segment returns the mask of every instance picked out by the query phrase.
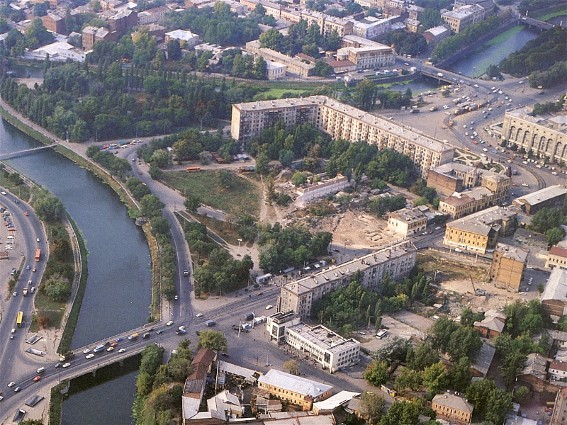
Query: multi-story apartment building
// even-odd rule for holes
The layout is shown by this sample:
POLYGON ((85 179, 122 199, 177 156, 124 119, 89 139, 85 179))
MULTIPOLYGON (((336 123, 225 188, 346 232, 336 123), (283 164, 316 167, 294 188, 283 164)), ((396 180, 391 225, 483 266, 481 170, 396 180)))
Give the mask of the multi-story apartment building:
POLYGON ((557 393, 550 422, 550 425, 567 425, 567 388, 562 388, 557 393))
POLYGON ((468 216, 447 223, 443 243, 450 247, 484 255, 488 249, 493 249, 496 245, 499 235, 507 235, 516 227, 516 213, 506 208, 495 206, 468 216))
POLYGON ((388 46, 360 37, 352 35, 343 37, 342 44, 343 47, 338 50, 336 56, 338 60, 348 60, 356 65, 357 69, 371 69, 395 65, 395 56, 392 48, 388 46))
POLYGON ((527 152, 552 160, 558 163, 567 163, 567 113, 551 117, 537 116, 533 117, 522 111, 510 111, 505 114, 501 135, 503 141, 517 145, 519 149, 523 148, 527 152))
POLYGON ((311 410, 313 403, 318 401, 322 401, 331 396, 332 392, 332 386, 293 375, 275 369, 271 369, 265 374, 260 376, 258 380, 258 387, 267 391, 275 397, 301 407, 305 411, 311 410))
POLYGON ((458 33, 462 31, 467 27, 485 19, 486 15, 486 11, 483 7, 476 4, 467 5, 453 8, 453 10, 442 13, 441 17, 446 24, 451 28, 453 32, 458 33))
POLYGON ((510 187, 511 181, 510 177, 505 175, 463 164, 456 162, 451 162, 432 169, 427 176, 427 182, 428 186, 435 188, 437 192, 448 197, 455 192, 458 192, 478 186, 486 187, 493 192, 498 199, 505 197, 510 187))
POLYGON ((383 279, 387 276, 393 279, 399 279, 407 276, 415 264, 417 250, 411 241, 405 241, 384 248, 367 255, 336 266, 332 266, 326 270, 299 279, 284 285, 281 289, 278 311, 283 312, 292 311, 296 313, 302 318, 306 318, 310 316, 313 303, 328 293, 348 285, 352 280, 353 274, 360 272, 360 284, 374 289, 378 289, 383 279))
POLYGON ((304 123, 310 123, 334 138, 352 142, 363 141, 377 145, 379 149, 391 149, 409 156, 415 164, 420 175, 425 177, 430 168, 452 161, 455 147, 401 125, 323 96, 312 96, 304 98, 293 98, 235 104, 232 107, 231 133, 233 138, 246 142, 281 119, 288 128, 304 123))
POLYGON ((490 279, 494 282, 495 286, 516 291, 519 291, 527 262, 528 252, 520 248, 498 242, 495 249, 490 270, 490 279))
POLYGON ((312 359, 321 365, 323 369, 333 373, 344 368, 358 363, 360 355, 360 343, 356 340, 352 338, 347 339, 339 335, 333 331, 321 325, 314 326, 312 327, 302 323, 293 326, 287 327, 285 339, 288 344, 302 353, 307 355, 312 359))
POLYGON ((263 48, 258 40, 254 40, 246 43, 246 51, 256 56, 260 56, 267 62, 275 62, 286 66, 286 71, 290 73, 298 75, 302 77, 307 77, 312 74, 315 66, 313 64, 307 63, 297 58, 289 56, 268 48, 263 48))
POLYGON ((434 397, 430 408, 437 413, 437 415, 448 420, 452 423, 455 422, 461 424, 466 424, 471 423, 472 415, 474 409, 473 405, 461 397, 448 392, 447 393, 439 394, 434 397))
POLYGON ((512 201, 512 204, 519 207, 529 215, 533 215, 543 208, 558 207, 564 204, 567 193, 567 188, 561 185, 553 185, 517 198, 512 201))
POLYGON ((427 224, 427 218, 421 210, 417 208, 405 208, 389 214, 388 224, 387 228, 404 237, 419 234, 425 231, 427 224))

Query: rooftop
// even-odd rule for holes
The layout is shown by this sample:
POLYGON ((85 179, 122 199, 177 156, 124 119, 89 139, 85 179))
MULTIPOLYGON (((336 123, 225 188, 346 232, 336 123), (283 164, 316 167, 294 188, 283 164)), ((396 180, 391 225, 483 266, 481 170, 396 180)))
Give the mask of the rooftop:
POLYGON ((517 247, 502 243, 497 243, 495 248, 495 252, 501 253, 503 257, 515 260, 516 261, 525 263, 527 259, 528 252, 518 247, 517 247))
POLYGON ((329 352, 342 352, 347 347, 360 346, 359 342, 351 338, 347 339, 327 328, 321 325, 311 327, 303 323, 301 323, 294 326, 287 327, 286 332, 294 332, 300 335, 311 343, 329 352))
POLYGON ((470 365, 472 368, 482 374, 482 376, 486 376, 492 363, 494 356, 495 356, 496 348, 489 344, 484 340, 479 351, 474 360, 474 363, 470 365))
POLYGON ((501 222, 509 219, 515 217, 516 213, 515 212, 504 207, 495 206, 490 208, 489 208, 467 216, 447 223, 447 228, 453 228, 464 231, 480 234, 488 235, 492 228, 500 224, 501 222))
POLYGON ((397 244, 391 245, 369 254, 339 265, 332 266, 325 270, 286 284, 283 289, 298 295, 309 292, 321 284, 338 279, 340 277, 347 277, 352 275, 358 271, 362 271, 372 266, 384 263, 394 258, 400 257, 405 255, 409 252, 415 252, 416 248, 411 241, 407 240, 397 244))
POLYGON ((420 209, 414 208, 404 208, 395 212, 391 212, 389 216, 394 219, 408 223, 420 220, 426 219, 425 215, 420 209))
POLYGON ((332 386, 307 379, 289 374, 275 369, 271 369, 264 375, 259 378, 258 382, 284 389, 300 394, 315 398, 332 389, 332 386))
POLYGON ((436 403, 440 405, 445 406, 462 411, 472 413, 473 411, 473 405, 462 398, 451 393, 447 392, 448 393, 438 394, 433 398, 432 403, 436 403))
POLYGON ((541 380, 545 380, 547 374, 546 370, 547 364, 547 358, 540 355, 536 353, 530 353, 527 357, 526 363, 524 368, 521 374, 526 375, 531 375, 541 380))
POLYGON ((544 202, 559 196, 567 194, 567 190, 564 186, 560 185, 556 185, 554 186, 550 186, 535 192, 516 198, 514 202, 522 203, 526 203, 530 205, 535 205, 539 203, 544 202))
POLYGON ((550 371, 552 369, 560 371, 567 371, 567 362, 560 361, 556 360, 555 360, 551 362, 549 367, 550 371))
POLYGON ((548 300, 559 300, 567 303, 567 270, 561 269, 556 267, 552 270, 544 291, 541 296, 541 301, 548 300))
POLYGON ((560 257, 567 258, 567 248, 563 248, 558 246, 554 246, 550 249, 549 254, 550 255, 556 256, 560 257))
POLYGON ((327 399, 326 400, 314 403, 314 410, 319 411, 324 411, 333 410, 347 403, 354 397, 360 395, 360 393, 354 392, 344 391, 340 391, 340 392, 327 399))
POLYGON ((438 36, 445 33, 449 31, 446 27, 442 26, 438 26, 429 29, 425 32, 428 32, 434 36, 438 36))
POLYGON ((551 130, 566 134, 567 132, 567 124, 566 119, 567 117, 567 113, 563 112, 559 115, 554 116, 548 115, 541 115, 535 116, 528 115, 525 111, 521 110, 513 110, 515 111, 506 112, 506 116, 509 116, 513 118, 520 119, 545 127, 551 130))

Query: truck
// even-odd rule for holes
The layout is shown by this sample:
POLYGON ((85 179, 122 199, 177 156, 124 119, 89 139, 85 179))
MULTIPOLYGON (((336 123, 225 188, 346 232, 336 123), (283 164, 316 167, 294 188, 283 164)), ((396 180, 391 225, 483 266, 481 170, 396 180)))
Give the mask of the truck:
POLYGON ((28 295, 28 288, 23 288, 22 293, 24 297, 28 295))
POLYGON ((128 340, 129 340, 133 341, 138 339, 139 335, 138 333, 134 333, 128 336, 128 340))
POLYGON ((35 261, 38 262, 41 260, 41 249, 39 248, 38 247, 35 251, 35 261))
POLYGON ((209 320, 205 322, 205 323, 207 327, 211 327, 215 325, 216 323, 216 322, 212 320, 209 320))

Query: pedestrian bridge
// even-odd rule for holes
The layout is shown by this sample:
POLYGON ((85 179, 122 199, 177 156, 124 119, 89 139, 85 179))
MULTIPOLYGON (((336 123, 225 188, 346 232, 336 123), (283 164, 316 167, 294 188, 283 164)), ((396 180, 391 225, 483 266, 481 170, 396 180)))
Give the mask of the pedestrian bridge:
POLYGON ((52 144, 38 147, 34 148, 26 149, 18 151, 0 155, 0 160, 6 160, 24 156, 35 153, 35 152, 43 150, 50 149, 57 145, 57 142, 52 144))

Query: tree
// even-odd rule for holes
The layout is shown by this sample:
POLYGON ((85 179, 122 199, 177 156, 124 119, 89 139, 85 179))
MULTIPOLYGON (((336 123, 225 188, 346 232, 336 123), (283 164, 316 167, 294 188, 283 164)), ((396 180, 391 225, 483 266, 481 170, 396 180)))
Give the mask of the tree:
POLYGON ((423 384, 428 390, 432 394, 436 394, 440 392, 446 388, 449 382, 449 376, 445 367, 442 362, 437 362, 425 368, 422 374, 423 384))
POLYGON ((55 222, 61 219, 63 215, 64 211, 64 207, 61 201, 47 192, 43 191, 41 193, 37 194, 34 202, 33 202, 35 211, 40 219, 46 221, 51 222, 55 222))
POLYGON ((426 341, 415 348, 410 348, 407 355, 406 360, 407 366, 416 371, 422 371, 427 367, 439 361, 439 355, 437 351, 432 346, 430 342, 426 341))
POLYGON ((296 361, 292 359, 285 362, 284 361, 283 368, 284 370, 293 375, 300 375, 299 363, 296 361))
POLYGON ((204 330, 200 332, 198 338, 198 348, 206 348, 217 351, 226 351, 228 346, 226 338, 222 332, 211 330, 204 330))
POLYGON ((468 386, 469 386, 471 378, 470 369, 471 364, 470 360, 466 357, 461 357, 455 365, 450 375, 451 384, 452 388, 461 391, 465 391, 468 386))
POLYGON ((162 212, 163 204, 155 195, 150 194, 145 196, 141 199, 140 204, 141 214, 146 217, 152 218, 153 217, 161 216, 162 212))
POLYGON ((409 389, 413 391, 417 391, 422 383, 422 379, 420 373, 417 371, 412 370, 408 368, 404 368, 400 374, 396 378, 395 383, 395 387, 398 391, 402 391, 406 389, 409 389))
POLYGON ((159 168, 165 168, 170 165, 171 161, 171 155, 165 150, 157 150, 153 152, 149 161, 152 165, 154 165, 159 168))
POLYGON ((60 274, 57 273, 50 276, 41 286, 42 291, 50 298, 55 301, 62 302, 67 300, 71 294, 71 285, 69 280, 60 274))
POLYGON ((379 361, 375 360, 368 366, 364 373, 364 378, 369 382, 375 386, 380 386, 384 384, 388 381, 389 377, 389 369, 388 364, 384 361, 379 361))
POLYGON ((513 392, 513 397, 514 401, 521 404, 527 401, 528 397, 530 394, 530 389, 523 385, 519 385, 521 386, 516 387, 513 392))
POLYGON ((555 227, 546 231, 545 234, 546 237, 548 242, 548 245, 551 246, 555 245, 562 240, 565 236, 565 232, 563 228, 561 227, 555 227))
POLYGON ((171 39, 167 44, 167 55, 169 60, 174 61, 181 59, 181 50, 180 43, 178 39, 171 39))
POLYGON ((373 392, 364 391, 361 397, 360 414, 365 420, 368 425, 377 425, 382 417, 383 416, 386 404, 384 398, 373 392))
POLYGON ((380 420, 379 425, 413 425, 419 423, 419 416, 420 410, 418 405, 414 402, 402 401, 395 401, 390 407, 386 415, 380 420))
POLYGON ((446 351, 454 362, 463 357, 474 358, 482 346, 482 342, 477 331, 472 328, 467 328, 460 326, 456 330, 451 333, 449 342, 446 351))
POLYGON ((545 233, 551 229, 559 226, 566 223, 567 219, 559 208, 542 208, 541 210, 537 211, 532 218, 531 223, 529 227, 533 230, 540 233, 545 233))
POLYGON ((494 381, 486 379, 481 379, 472 383, 467 390, 466 396, 469 402, 473 404, 475 413, 487 420, 495 424, 502 423, 507 412, 511 405, 512 395, 496 387, 494 381))
POLYGON ((201 203, 201 201, 199 197, 195 195, 191 194, 188 194, 184 202, 184 205, 187 210, 191 212, 196 212, 197 209, 201 203))

